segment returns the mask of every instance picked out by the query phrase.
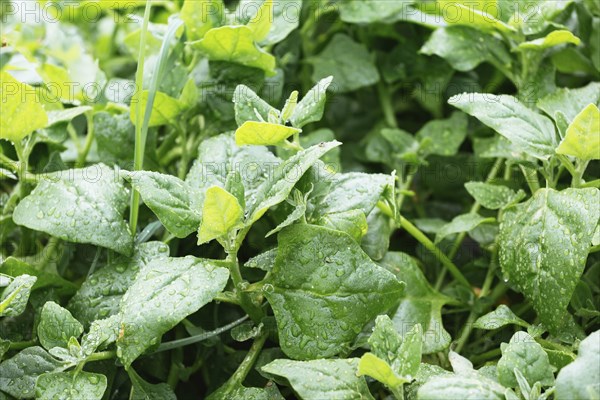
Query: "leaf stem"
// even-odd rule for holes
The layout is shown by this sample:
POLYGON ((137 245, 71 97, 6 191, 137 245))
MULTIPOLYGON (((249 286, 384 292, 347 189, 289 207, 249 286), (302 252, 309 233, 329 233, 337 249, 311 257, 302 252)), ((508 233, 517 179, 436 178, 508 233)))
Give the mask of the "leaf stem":
POLYGON ((242 384, 257 359, 268 336, 268 332, 263 332, 260 336, 256 338, 243 361, 242 361, 235 372, 223 386, 221 394, 226 395, 242 384))
POLYGON ((36 341, 34 340, 29 340, 31 341, 11 342, 9 345, 9 349, 12 350, 22 350, 26 348, 31 347, 36 345, 36 341))
POLYGON ((457 281, 472 290, 471 286, 469 282, 454 263, 419 229, 404 217, 399 216, 399 225, 417 240, 439 260, 447 269, 457 281))
POLYGON ((103 352, 98 352, 91 354, 88 358, 87 356, 86 362, 89 362, 107 360, 112 359, 116 357, 116 351, 101 351, 103 352))
POLYGON ((377 85, 377 90, 379 101, 383 111, 386 123, 392 128, 398 128, 398 126, 395 115, 394 110, 391 99, 391 95, 380 79, 377 85))
MULTIPOLYGON (((146 2, 141 32, 140 33, 140 45, 138 59, 138 65, 135 78, 136 102, 135 140, 134 159, 134 171, 141 170, 143 165, 144 143, 142 124, 143 123, 142 106, 142 97, 144 69, 146 46, 146 40, 151 9, 152 5, 151 1, 147 0, 146 2)), ((136 190, 132 190, 130 210, 130 229, 133 236, 136 232, 138 219, 140 195, 136 190)))
POLYGON ((94 138, 94 130, 93 115, 93 111, 89 111, 85 113, 87 121, 87 125, 86 140, 83 148, 79 154, 76 164, 76 167, 84 167, 85 163, 93 142, 94 138))

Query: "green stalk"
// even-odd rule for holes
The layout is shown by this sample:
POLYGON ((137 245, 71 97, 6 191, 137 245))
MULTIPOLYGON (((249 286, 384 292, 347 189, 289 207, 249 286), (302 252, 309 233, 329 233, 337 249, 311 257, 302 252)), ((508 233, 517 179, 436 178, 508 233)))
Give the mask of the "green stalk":
POLYGON ((87 357, 86 362, 100 361, 104 360, 108 360, 112 359, 116 357, 116 351, 104 351, 100 352, 94 353, 87 357))
POLYGON ((85 113, 87 121, 87 127, 86 140, 83 148, 79 154, 76 164, 76 167, 84 167, 85 163, 93 142, 94 134, 93 111, 89 111, 85 113))
POLYGON ((472 290, 471 286, 469 282, 454 263, 420 230, 404 217, 400 216, 398 221, 401 227, 417 240, 438 259, 457 281, 472 290))
POLYGON ((236 388, 241 385, 255 363, 268 336, 269 335, 265 332, 256 338, 246 356, 235 372, 223 386, 222 394, 225 395, 230 394, 236 388))
MULTIPOLYGON (((146 43, 146 39, 152 3, 148 0, 146 2, 140 38, 140 46, 138 58, 138 67, 136 73, 135 86, 137 98, 136 107, 135 136, 134 165, 134 171, 142 170, 144 149, 145 136, 142 127, 143 116, 142 115, 142 96, 146 43)), ((130 228, 132 235, 135 235, 137 226, 138 219, 140 195, 136 190, 132 190, 130 210, 130 228)))
POLYGON ((383 111, 386 123, 392 128, 398 128, 390 93, 384 85, 381 80, 377 85, 377 90, 379 101, 383 111))

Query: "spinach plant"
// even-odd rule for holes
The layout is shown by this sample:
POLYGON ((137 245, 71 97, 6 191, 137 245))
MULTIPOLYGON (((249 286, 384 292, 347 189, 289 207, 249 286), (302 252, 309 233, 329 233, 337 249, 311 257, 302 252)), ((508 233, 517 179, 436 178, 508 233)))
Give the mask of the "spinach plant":
POLYGON ((417 399, 597 399, 600 395, 600 258, 600 163, 600 9, 595 1, 462 1, 288 0, 62 1, 2 2, 3 42, 0 59, 0 399, 417 399))

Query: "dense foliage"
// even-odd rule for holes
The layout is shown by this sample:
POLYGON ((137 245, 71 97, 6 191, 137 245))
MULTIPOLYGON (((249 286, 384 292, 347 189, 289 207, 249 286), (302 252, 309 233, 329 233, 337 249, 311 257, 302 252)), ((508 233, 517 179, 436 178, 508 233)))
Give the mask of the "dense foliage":
POLYGON ((594 0, 383 1, 379 0, 266 0, 84 1, 50 0, 0 3, 2 17, 0 152, 0 399, 395 399, 598 399, 600 395, 600 178, 600 3, 594 0))

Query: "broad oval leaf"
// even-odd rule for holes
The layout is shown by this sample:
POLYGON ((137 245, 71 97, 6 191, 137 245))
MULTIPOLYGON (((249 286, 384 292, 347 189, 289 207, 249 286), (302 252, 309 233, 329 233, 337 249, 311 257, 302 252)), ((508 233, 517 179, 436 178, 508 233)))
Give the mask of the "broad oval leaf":
POLYGON ((24 274, 16 277, 5 287, 0 298, 0 317, 13 317, 22 314, 25 310, 33 287, 37 280, 37 277, 24 274))
POLYGON ((474 229, 481 224, 494 222, 495 218, 492 217, 488 218, 483 217, 476 213, 468 213, 456 217, 451 221, 440 228, 436 235, 435 242, 438 243, 449 235, 464 232, 468 232, 474 229))
POLYGON ((285 378, 302 399, 358 399, 373 400, 365 379, 356 375, 359 359, 353 359, 327 359, 308 361, 296 361, 280 359, 275 360, 261 368, 263 372, 272 376, 285 378))
POLYGON ((238 228, 242 225, 242 220, 244 212, 235 196, 218 186, 214 186, 207 189, 203 207, 203 217, 202 222, 199 228, 198 239, 198 244, 206 243, 214 239, 226 236, 232 230, 238 228))
POLYGON ((222 0, 185 0, 181 9, 180 18, 185 22, 187 34, 190 40, 196 40, 200 39, 211 29, 219 26, 223 23, 225 7, 222 0))
POLYGON ((548 118, 539 114, 523 105, 517 98, 507 95, 500 95, 473 93, 465 93, 449 98, 448 103, 477 118, 483 123, 496 131, 501 135, 505 137, 521 150, 538 159, 545 160, 552 156, 557 145, 557 140, 554 126, 548 118))
POLYGON ((590 400, 600 398, 600 369, 598 366, 598 359, 600 359, 600 330, 592 333, 579 344, 578 355, 576 360, 562 369, 559 373, 556 379, 556 390, 555 395, 557 400, 566 400, 575 399, 590 400))
POLYGON ((73 317, 70 312, 54 302, 50 301, 45 303, 41 311, 40 317, 40 321, 37 328, 37 332, 40 343, 48 350, 57 347, 67 348, 70 337, 78 338, 83 332, 83 325, 73 317))
POLYGON ((483 380, 477 377, 461 376, 435 376, 424 384, 418 391, 418 400, 436 400, 459 399, 486 400, 504 400, 504 388, 498 384, 491 386, 489 380, 483 380))
POLYGON ((542 189, 537 191, 531 199, 526 202, 505 210, 498 239, 500 264, 506 278, 531 301, 542 322, 549 328, 550 332, 557 332, 562 326, 567 306, 583 270, 600 213, 600 192, 596 189, 567 189, 560 192, 552 189, 542 189))
POLYGON ((474 322, 473 326, 479 329, 494 330, 510 324, 521 326, 526 328, 530 325, 527 322, 516 316, 508 306, 502 304, 493 311, 480 317, 474 322))
POLYGON ((43 400, 53 400, 57 399, 66 400, 79 400, 83 399, 90 400, 101 400, 107 387, 107 379, 105 375, 83 371, 72 371, 68 372, 64 372, 46 373, 39 376, 36 383, 36 399, 43 400))
POLYGON ((484 207, 492 210, 496 210, 517 202, 525 197, 525 193, 521 190, 517 192, 505 186, 492 184, 483 182, 465 182, 465 187, 471 196, 484 207))
POLYGON ((201 217, 201 207, 203 195, 200 191, 192 188, 185 182, 174 176, 150 171, 136 171, 123 175, 130 181, 133 188, 139 192, 144 202, 156 215, 168 231, 180 238, 184 238, 199 228, 201 217))
POLYGON ((305 125, 312 122, 320 121, 323 115, 326 99, 326 92, 333 80, 333 75, 320 80, 314 87, 310 89, 298 103, 295 108, 290 118, 290 121, 293 126, 297 128, 301 128, 305 125))
POLYGON ((209 260, 189 256, 182 258, 169 258, 153 260, 141 269, 135 281, 121 300, 120 311, 120 330, 117 342, 117 355, 126 368, 149 347, 159 343, 161 336, 171 329, 187 316, 195 312, 214 298, 226 285, 229 275, 228 270, 209 260))
POLYGON ((15 209, 13 215, 14 222, 35 230, 42 231, 65 240, 78 243, 89 243, 108 248, 126 255, 132 254, 133 239, 126 223, 123 219, 123 213, 128 205, 129 198, 128 193, 117 173, 102 163, 82 169, 75 169, 60 171, 46 175, 30 195, 22 199, 15 209))
POLYGON ((498 362, 497 368, 497 372, 500 383, 507 387, 517 388, 519 385, 515 376, 514 370, 518 369, 531 387, 538 381, 544 386, 550 386, 554 384, 554 375, 547 355, 542 347, 526 332, 518 332, 513 335, 508 345, 502 343, 502 356, 498 362))
POLYGON ((233 98, 236 121, 239 127, 248 121, 268 121, 268 115, 276 111, 276 109, 270 105, 256 94, 252 89, 244 85, 238 85, 234 91, 233 98))
POLYGON ((347 351, 351 343, 364 326, 377 315, 385 311, 398 301, 404 285, 390 273, 372 262, 355 241, 347 234, 318 226, 297 224, 287 228, 278 235, 279 245, 275 264, 267 283, 274 287, 264 293, 272 307, 277 321, 282 350, 289 356, 296 359, 310 359, 330 357, 347 351))

